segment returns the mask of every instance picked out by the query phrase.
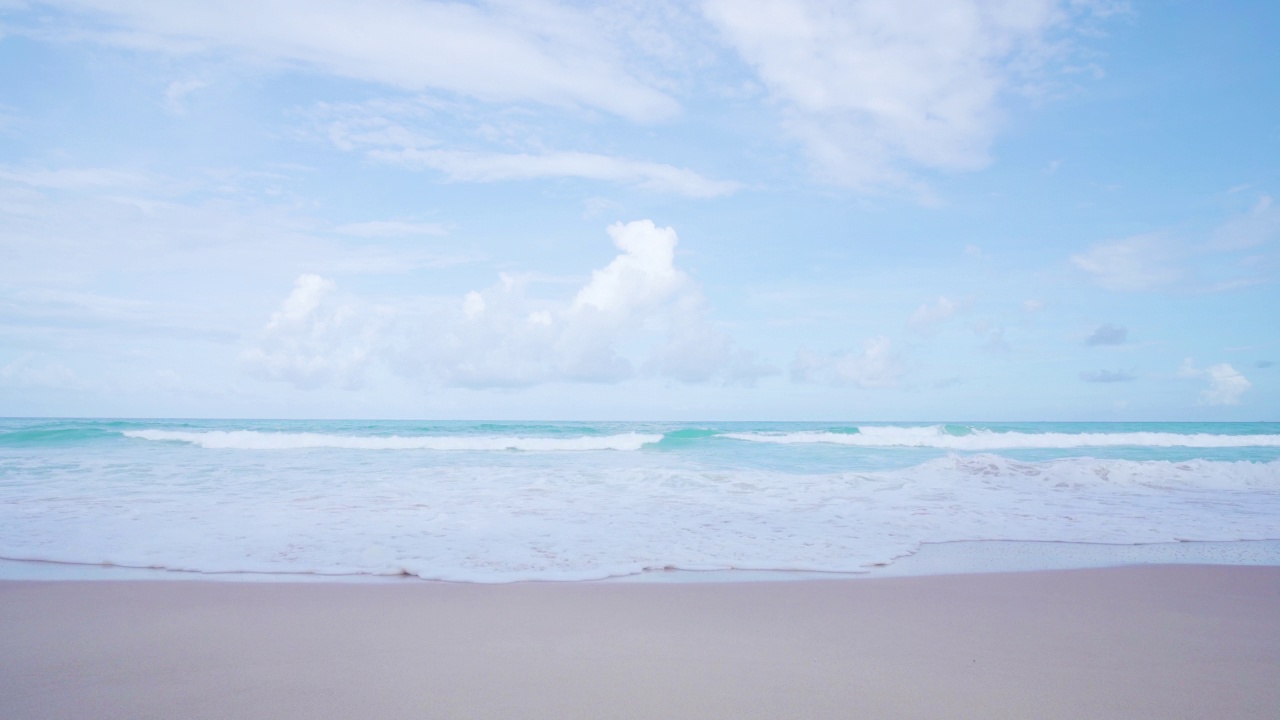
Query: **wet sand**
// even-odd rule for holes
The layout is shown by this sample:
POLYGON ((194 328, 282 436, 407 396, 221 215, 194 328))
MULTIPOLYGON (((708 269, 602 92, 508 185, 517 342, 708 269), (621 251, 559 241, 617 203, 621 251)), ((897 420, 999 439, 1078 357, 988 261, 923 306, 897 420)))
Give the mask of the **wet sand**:
POLYGON ((9 718, 848 718, 1280 718, 1280 568, 1188 565, 849 580, 735 583, 531 583, 495 586, 417 582, 386 584, 307 584, 137 581, 0 582, 0 717, 9 718))

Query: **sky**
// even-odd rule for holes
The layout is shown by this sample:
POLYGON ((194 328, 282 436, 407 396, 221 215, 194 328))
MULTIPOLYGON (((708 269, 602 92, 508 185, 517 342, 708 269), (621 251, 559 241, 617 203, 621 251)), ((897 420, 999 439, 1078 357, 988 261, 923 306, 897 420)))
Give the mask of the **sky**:
POLYGON ((619 2, 372 0, 0 0, 0 416, 217 417, 249 418, 1278 421, 1280 410, 1280 3, 1064 0, 734 0, 619 2))

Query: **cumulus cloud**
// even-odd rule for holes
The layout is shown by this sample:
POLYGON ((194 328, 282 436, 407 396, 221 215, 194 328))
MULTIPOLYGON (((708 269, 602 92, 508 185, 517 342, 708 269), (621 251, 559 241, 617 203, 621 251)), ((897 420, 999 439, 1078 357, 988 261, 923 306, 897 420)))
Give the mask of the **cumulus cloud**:
POLYGON ((360 386, 365 368, 372 356, 378 328, 368 315, 360 313, 352 305, 333 302, 334 282, 314 274, 305 274, 297 278, 293 289, 259 335, 257 345, 241 354, 242 364, 250 374, 267 379, 287 381, 300 388, 309 389, 334 381, 350 387, 360 386))
POLYGON ((1184 378, 1208 378, 1209 386, 1199 394, 1200 403, 1208 405, 1238 405, 1243 394, 1252 388, 1252 383, 1229 364, 1225 363, 1216 364, 1203 369, 1196 367, 1191 358, 1186 358, 1180 367, 1178 375, 1184 378))
POLYGON ((461 318, 431 317, 434 334, 411 344, 411 353, 400 355, 400 365, 412 372, 421 372, 445 384, 473 387, 524 386, 553 381, 616 382, 644 372, 687 382, 720 381, 746 383, 771 372, 709 323, 705 299, 691 279, 675 265, 676 232, 647 220, 612 224, 607 231, 620 252, 607 266, 596 270, 568 303, 528 298, 525 281, 509 276, 490 289, 468 294, 461 305, 461 318), (649 345, 648 358, 637 362, 620 351, 622 343, 649 345))
POLYGON ((791 379, 796 382, 836 385, 853 385, 863 388, 888 388, 897 386, 904 372, 902 359, 894 352, 890 338, 880 336, 865 340, 862 352, 852 352, 845 354, 822 354, 803 349, 798 352, 791 366, 791 379))
POLYGON ((981 168, 989 163, 988 151, 1001 122, 999 99, 1017 86, 1020 71, 1040 65, 1049 52, 1048 32, 1069 24, 1075 4, 1064 7, 1054 0, 1001 1, 975 0, 707 0, 705 13, 748 64, 752 65, 782 109, 786 131, 801 144, 818 174, 828 180, 860 189, 904 188, 917 184, 912 175, 917 169, 963 171, 981 168))
POLYGON ((674 253, 678 239, 673 227, 658 228, 649 220, 624 224, 618 222, 608 227, 608 232, 617 248, 623 252, 604 268, 593 271, 590 282, 577 292, 570 309, 573 313, 593 311, 612 317, 625 315, 639 308, 655 304, 672 295, 688 283, 688 276, 674 267, 674 253))
POLYGON ((1127 382, 1135 380, 1136 376, 1130 372, 1120 371, 1098 370, 1096 371, 1086 371, 1080 373, 1080 379, 1087 382, 1102 383, 1127 382))
POLYGON ((1096 346, 1119 345, 1126 342, 1128 332, 1126 328, 1117 326, 1108 323, 1100 326, 1088 337, 1085 340, 1085 344, 1089 346, 1096 346))
POLYGON ((527 102, 594 108, 644 123, 669 117, 680 110, 676 101, 629 70, 622 53, 601 33, 590 12, 549 2, 483 2, 475 4, 421 0, 223 0, 214 4, 197 0, 47 0, 48 4, 87 14, 106 24, 100 40, 144 49, 183 54, 232 49, 242 57, 275 66, 302 67, 412 91, 445 90, 489 102, 527 102))
POLYGON ((676 231, 645 220, 611 225, 607 231, 620 253, 567 299, 547 299, 532 295, 530 278, 503 273, 495 285, 453 298, 432 298, 379 314, 347 304, 329 302, 334 284, 312 274, 299 278, 293 292, 263 330, 261 346, 246 352, 244 361, 260 375, 289 380, 302 388, 357 375, 370 360, 381 360, 392 372, 434 385, 480 388, 517 388, 552 382, 615 382, 645 374, 689 382, 751 383, 760 376, 778 372, 736 345, 709 321, 707 303, 693 280, 675 265, 676 231))
POLYGON ((1210 387, 1201 394, 1202 402, 1213 405, 1232 405, 1239 404, 1241 395, 1252 388, 1252 384, 1240 373, 1227 363, 1221 363, 1208 367, 1205 371, 1210 381, 1210 387))
POLYGON ((1099 286, 1114 291, 1142 291, 1156 289, 1175 281, 1181 273, 1173 266, 1171 244, 1158 235, 1143 235, 1106 243, 1095 244, 1086 252, 1070 256, 1072 264, 1089 275, 1099 286))

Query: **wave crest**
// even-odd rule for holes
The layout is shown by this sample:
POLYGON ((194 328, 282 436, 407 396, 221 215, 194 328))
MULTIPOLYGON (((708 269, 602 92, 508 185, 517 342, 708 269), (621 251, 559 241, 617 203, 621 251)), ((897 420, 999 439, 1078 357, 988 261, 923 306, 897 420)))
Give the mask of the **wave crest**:
POLYGON ((371 436, 255 431, 215 431, 193 432, 145 429, 123 432, 126 437, 148 440, 184 442, 211 449, 279 450, 323 448, 370 450, 553 451, 638 450, 645 445, 659 442, 663 436, 654 434, 626 433, 604 436, 584 436, 568 438, 476 436, 457 435, 447 436, 371 436))
POLYGON ((822 431, 725 433, 722 437, 744 441, 783 444, 802 444, 823 443, 862 447, 903 447, 974 451, 1027 448, 1054 449, 1131 446, 1213 448, 1236 447, 1280 447, 1280 435, 1250 435, 1190 434, 1158 432, 1082 433, 1047 432, 1043 433, 999 432, 975 428, 967 434, 956 434, 945 425, 918 427, 884 426, 863 426, 855 433, 822 431))

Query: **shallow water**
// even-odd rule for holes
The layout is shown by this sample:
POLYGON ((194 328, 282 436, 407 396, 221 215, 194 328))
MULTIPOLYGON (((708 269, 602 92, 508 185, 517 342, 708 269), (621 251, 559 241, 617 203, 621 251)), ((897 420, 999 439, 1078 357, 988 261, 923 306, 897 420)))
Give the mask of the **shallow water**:
POLYGON ((486 582, 599 579, 665 569, 885 574, 926 543, 1002 540, 1122 545, 1280 539, 1280 423, 973 424, 697 423, 462 423, 315 421, 55 420, 0 420, 0 557, 194 571, 394 576, 486 582))

